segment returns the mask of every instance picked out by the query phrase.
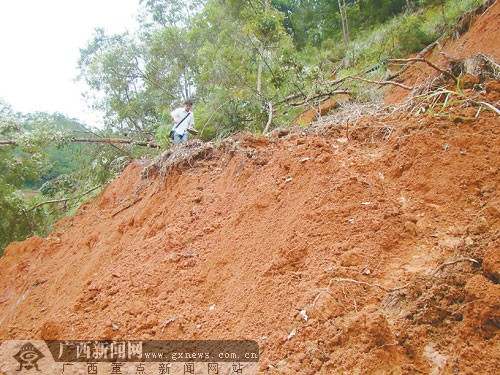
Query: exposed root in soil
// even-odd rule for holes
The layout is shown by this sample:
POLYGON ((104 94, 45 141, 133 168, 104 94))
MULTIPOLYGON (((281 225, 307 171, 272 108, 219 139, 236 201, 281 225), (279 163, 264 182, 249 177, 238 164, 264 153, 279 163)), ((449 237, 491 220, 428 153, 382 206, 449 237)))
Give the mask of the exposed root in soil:
POLYGON ((472 258, 460 258, 455 260, 447 262, 446 262, 437 267, 433 273, 434 275, 446 267, 459 263, 464 262, 471 262, 471 263, 479 265, 480 263, 476 260, 472 258))
POLYGON ((203 142, 196 139, 185 144, 174 146, 163 153, 143 170, 142 175, 143 178, 147 178, 159 175, 162 176, 166 176, 172 170, 176 168, 191 167, 198 160, 208 158, 214 150, 214 145, 210 142, 203 142))
POLYGON ((408 287, 409 283, 399 287, 391 288, 387 288, 379 284, 374 284, 362 281, 351 279, 340 278, 336 278, 331 280, 329 287, 330 287, 331 282, 345 282, 350 283, 377 288, 378 288, 388 293, 390 293, 404 289, 408 287))

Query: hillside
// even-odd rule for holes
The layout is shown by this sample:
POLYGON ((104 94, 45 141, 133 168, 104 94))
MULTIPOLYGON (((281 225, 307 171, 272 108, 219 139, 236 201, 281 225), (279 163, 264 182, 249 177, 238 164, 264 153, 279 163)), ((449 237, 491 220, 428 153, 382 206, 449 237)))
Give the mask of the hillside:
MULTIPOLYGON (((195 141, 170 151, 148 168, 148 161, 134 161, 98 198, 82 206, 75 216, 62 220, 47 238, 36 237, 9 245, 0 261, 0 339, 256 339, 260 348, 259 372, 273 374, 494 374, 499 367, 500 280, 500 117, 493 111, 470 103, 499 103, 500 80, 473 78, 462 93, 465 98, 438 102, 447 112, 415 111, 416 104, 381 110, 369 116, 365 112, 346 124, 325 123, 306 129, 279 129, 264 137, 243 133, 216 144, 195 141)), ((468 32, 444 49, 462 59, 483 52, 498 62, 499 45, 478 41, 498 39, 498 1, 475 21, 468 32)), ((405 83, 427 78, 431 71, 414 66, 406 72, 405 83)), ((391 89, 387 95, 404 100, 402 93, 391 89)))
MULTIPOLYGON (((432 61, 437 64, 444 65, 451 62, 456 59, 464 59, 480 53, 486 54, 498 61, 500 60, 500 50, 497 42, 500 38, 500 29, 498 26, 498 20, 500 16, 500 6, 496 1, 488 0, 484 6, 463 15, 455 27, 454 37, 443 40, 438 40, 435 46, 429 50, 422 56, 432 61), (476 20, 477 15, 481 17, 476 20)), ((413 85, 423 83, 428 77, 437 74, 432 68, 426 65, 414 65, 401 75, 400 80, 405 83, 413 85)), ((386 93, 385 101, 389 104, 399 103, 405 96, 405 91, 399 88, 394 88, 386 93)))

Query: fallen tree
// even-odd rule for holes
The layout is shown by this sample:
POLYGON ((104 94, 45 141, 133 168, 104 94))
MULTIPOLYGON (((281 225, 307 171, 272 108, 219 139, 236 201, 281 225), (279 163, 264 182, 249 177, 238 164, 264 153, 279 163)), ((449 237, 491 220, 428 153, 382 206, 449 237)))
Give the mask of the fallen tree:
MULTIPOLYGON (((161 148, 158 144, 152 141, 138 141, 129 139, 119 138, 69 138, 68 141, 72 143, 93 143, 116 144, 121 144, 139 146, 144 147, 157 148, 161 148)), ((14 140, 0 140, 0 146, 18 146, 21 144, 14 140)))
POLYGON ((32 211, 41 206, 49 204, 62 203, 69 202, 67 201, 78 199, 96 190, 101 187, 102 187, 102 183, 76 196, 72 197, 67 197, 59 199, 50 200, 41 202, 30 208, 28 211, 32 211))

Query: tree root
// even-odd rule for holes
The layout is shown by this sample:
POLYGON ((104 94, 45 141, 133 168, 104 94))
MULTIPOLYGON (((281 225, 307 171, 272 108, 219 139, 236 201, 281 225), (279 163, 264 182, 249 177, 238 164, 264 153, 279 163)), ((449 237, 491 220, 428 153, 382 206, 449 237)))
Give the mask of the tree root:
POLYGON ((446 262, 442 264, 435 269, 433 273, 433 275, 437 274, 439 271, 448 266, 463 262, 469 262, 480 265, 479 261, 476 260, 472 258, 468 258, 464 257, 465 258, 460 258, 453 261, 446 262))
POLYGON ((330 281, 328 288, 330 287, 332 282, 345 282, 350 283, 377 288, 378 288, 388 293, 390 293, 407 288, 410 284, 411 283, 408 283, 400 287, 392 288, 387 288, 379 284, 373 284, 366 282, 353 279, 341 278, 335 278, 330 281))
POLYGON ((124 207, 115 212, 111 215, 111 217, 115 217, 115 216, 131 207, 137 203, 142 200, 142 197, 140 197, 136 199, 135 200, 124 207))

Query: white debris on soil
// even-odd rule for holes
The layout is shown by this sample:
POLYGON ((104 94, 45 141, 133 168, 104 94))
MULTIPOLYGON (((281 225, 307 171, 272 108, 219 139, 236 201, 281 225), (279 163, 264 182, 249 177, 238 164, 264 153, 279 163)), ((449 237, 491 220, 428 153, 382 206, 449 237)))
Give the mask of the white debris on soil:
POLYGON ((434 345, 432 343, 428 343, 425 347, 423 352, 424 356, 429 362, 432 368, 430 374, 431 375, 439 375, 442 371, 445 366, 447 361, 447 357, 441 354, 434 349, 434 345))

